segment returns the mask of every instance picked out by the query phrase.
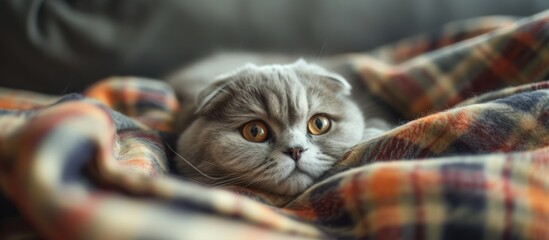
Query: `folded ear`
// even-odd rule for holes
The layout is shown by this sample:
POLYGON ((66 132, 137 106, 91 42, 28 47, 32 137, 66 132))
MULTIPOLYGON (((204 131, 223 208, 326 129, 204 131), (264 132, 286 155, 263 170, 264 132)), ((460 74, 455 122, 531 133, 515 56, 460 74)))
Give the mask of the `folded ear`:
POLYGON ((338 74, 329 71, 315 64, 311 64, 302 59, 300 59, 293 63, 294 67, 295 67, 308 73, 308 74, 315 75, 327 80, 328 81, 324 81, 324 82, 328 88, 335 92, 340 92, 345 95, 350 95, 352 87, 345 78, 338 74))
POLYGON ((208 105, 211 105, 211 103, 218 94, 227 84, 227 80, 221 80, 219 81, 214 83, 206 87, 205 89, 201 90, 199 94, 197 95, 196 102, 197 107, 195 111, 195 114, 197 114, 204 111, 204 109, 208 109, 208 105))
POLYGON ((246 64, 246 65, 231 72, 216 77, 216 81, 200 91, 196 99, 196 106, 195 114, 198 114, 207 112, 214 108, 217 104, 216 103, 224 101, 228 97, 227 93, 225 98, 222 96, 223 91, 234 81, 236 80, 235 76, 242 72, 253 68, 257 68, 257 66, 253 64, 246 64))
POLYGON ((336 92, 338 91, 347 96, 351 94, 351 90, 352 88, 345 78, 338 74, 332 73, 326 71, 326 73, 319 73, 320 76, 325 78, 331 81, 332 82, 327 82, 327 87, 331 89, 336 92))

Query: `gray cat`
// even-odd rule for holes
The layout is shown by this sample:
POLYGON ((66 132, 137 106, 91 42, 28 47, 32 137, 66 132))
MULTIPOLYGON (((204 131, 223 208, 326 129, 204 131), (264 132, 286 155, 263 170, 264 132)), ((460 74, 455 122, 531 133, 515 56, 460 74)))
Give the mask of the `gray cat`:
POLYGON ((184 69, 174 74, 169 81, 183 101, 178 128, 182 132, 177 143, 176 171, 184 177, 213 186, 236 185, 252 188, 283 195, 295 195, 300 193, 311 185, 332 166, 335 161, 351 147, 381 131, 373 128, 366 130, 364 118, 359 108, 350 98, 351 86, 344 78, 317 65, 300 60, 289 64, 269 64, 280 59, 270 58, 266 66, 263 58, 254 55, 230 54, 216 56, 184 69), (192 95, 197 95, 196 101, 190 101, 192 95))

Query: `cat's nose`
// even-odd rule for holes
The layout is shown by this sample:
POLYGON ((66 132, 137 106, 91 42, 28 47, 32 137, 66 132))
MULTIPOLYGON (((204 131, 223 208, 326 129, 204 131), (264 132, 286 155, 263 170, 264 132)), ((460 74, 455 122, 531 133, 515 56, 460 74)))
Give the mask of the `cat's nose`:
POLYGON ((302 154, 306 149, 304 149, 301 147, 293 147, 285 150, 284 153, 290 156, 294 161, 298 161, 301 158, 302 154))

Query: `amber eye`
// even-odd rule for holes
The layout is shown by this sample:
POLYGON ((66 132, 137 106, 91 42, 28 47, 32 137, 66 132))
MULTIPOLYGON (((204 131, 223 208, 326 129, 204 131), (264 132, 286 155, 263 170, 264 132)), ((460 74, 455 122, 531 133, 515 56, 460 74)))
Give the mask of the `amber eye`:
POLYGON ((246 123, 241 129, 241 133, 243 137, 247 140, 251 142, 263 142, 267 140, 268 136, 268 129, 264 122, 258 121, 253 121, 246 123))
POLYGON ((324 115, 318 114, 317 114, 310 119, 308 123, 308 132, 314 135, 319 135, 324 134, 330 130, 331 126, 331 119, 324 115))

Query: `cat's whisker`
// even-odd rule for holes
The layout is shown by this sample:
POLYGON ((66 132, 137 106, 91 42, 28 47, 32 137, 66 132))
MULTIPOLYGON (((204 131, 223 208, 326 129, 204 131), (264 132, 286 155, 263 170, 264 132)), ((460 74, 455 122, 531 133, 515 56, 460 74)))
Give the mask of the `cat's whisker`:
POLYGON ((190 182, 201 185, 205 185, 208 186, 209 184, 202 182, 196 179, 184 177, 182 176, 175 176, 179 179, 190 182))
POLYGON ((262 179, 263 177, 262 172, 263 174, 266 169, 268 169, 270 164, 264 164, 266 165, 261 165, 247 173, 251 173, 251 176, 247 177, 245 174, 241 174, 235 178, 230 179, 218 184, 215 188, 218 188, 232 184, 239 185, 247 183, 248 184, 243 187, 247 187, 252 184, 262 179))
POLYGON ((220 188, 232 185, 235 185, 236 186, 241 184, 242 183, 246 182, 246 180, 242 179, 238 180, 237 180, 226 182, 222 184, 211 185, 210 187, 215 188, 220 188))
POLYGON ((223 183, 218 183, 210 185, 213 188, 220 188, 229 185, 239 185, 248 181, 247 179, 240 179, 234 178, 236 179, 232 179, 222 182, 223 183))
POLYGON ((322 57, 323 51, 327 42, 328 39, 325 39, 322 45, 316 60, 318 60, 322 57))
POLYGON ((252 178, 246 181, 249 182, 245 185, 242 187, 248 187, 253 184, 259 181, 264 180, 264 176, 260 174, 257 175, 252 178))
MULTIPOLYGON (((229 173, 217 172, 213 172, 211 173, 207 173, 208 175, 213 176, 231 176, 238 175, 238 173, 229 173)), ((193 173, 195 174, 190 173, 192 174, 185 174, 185 176, 202 176, 201 174, 193 173)))
POLYGON ((336 160, 333 158, 329 157, 323 158, 325 157, 321 157, 317 158, 317 160, 325 162, 333 162, 336 160))
POLYGON ((342 154, 334 155, 336 154, 332 155, 328 154, 324 152, 319 152, 322 154, 318 155, 324 158, 330 158, 334 161, 338 159, 346 153, 344 152, 340 153, 342 154))
MULTIPOLYGON (((209 176, 214 176, 220 179, 217 180, 216 181, 228 179, 234 176, 235 175, 211 175, 209 176)), ((191 177, 199 177, 203 175, 198 174, 187 174, 184 176, 191 177)))
POLYGON ((233 177, 224 179, 221 181, 217 181, 212 184, 212 186, 214 186, 230 182, 235 181, 244 180, 241 178, 245 177, 242 175, 241 176, 233 177))
POLYGON ((319 152, 317 156, 317 159, 323 161, 329 161, 333 162, 338 158, 329 155, 323 152, 319 152))
POLYGON ((166 145, 178 158, 182 160, 188 164, 194 169, 205 177, 210 178, 208 179, 216 180, 221 178, 219 178, 213 177, 206 174, 201 171, 196 167, 192 164, 186 159, 178 153, 172 148, 167 143, 166 145))
POLYGON ((243 187, 248 187, 258 181, 261 180, 261 176, 259 176, 250 181, 249 182, 248 184, 243 187))
MULTIPOLYGON (((217 180, 209 181, 205 181, 209 183, 206 184, 212 184, 212 182, 216 183, 222 181, 226 181, 235 177, 234 175, 213 175, 215 176, 219 179, 217 180)), ((184 176, 190 177, 188 178, 201 179, 199 178, 203 175, 195 174, 197 175, 191 175, 187 174, 184 176)))
POLYGON ((186 174, 183 176, 176 176, 179 178, 183 180, 192 182, 210 187, 214 187, 219 184, 236 180, 239 180, 237 179, 243 176, 236 173, 227 174, 219 173, 216 173, 212 174, 207 174, 211 176, 215 176, 219 179, 212 182, 210 181, 204 182, 197 179, 201 179, 197 177, 204 176, 200 174, 186 174))
POLYGON ((212 186, 223 184, 234 181, 238 181, 245 180, 246 176, 247 178, 246 174, 240 172, 236 172, 236 173, 229 174, 225 176, 221 179, 213 183, 212 186))
POLYGON ((220 166, 209 161, 201 161, 203 162, 210 165, 211 166, 215 167, 219 167, 220 166))

